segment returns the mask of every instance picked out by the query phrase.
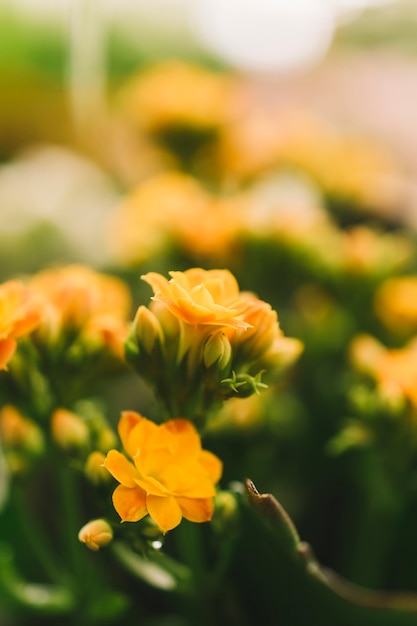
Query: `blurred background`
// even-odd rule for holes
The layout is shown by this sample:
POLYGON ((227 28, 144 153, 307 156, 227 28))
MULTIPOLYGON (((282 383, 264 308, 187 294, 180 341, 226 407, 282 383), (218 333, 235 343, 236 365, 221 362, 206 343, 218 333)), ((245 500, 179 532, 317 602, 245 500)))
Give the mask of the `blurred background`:
MULTIPOLYGON (((37 269, 52 260, 82 259, 95 264, 107 264, 110 252, 104 223, 127 189, 151 172, 167 168, 166 160, 137 133, 135 146, 127 122, 129 105, 121 104, 120 94, 131 77, 145 68, 167 59, 177 59, 235 77, 236 88, 227 115, 242 122, 233 147, 240 155, 252 152, 252 136, 259 152, 269 153, 273 142, 284 141, 289 127, 300 132, 315 118, 329 130, 365 137, 390 155, 389 173, 381 179, 381 203, 383 210, 401 212, 414 225, 417 219, 415 186, 417 129, 415 121, 417 106, 416 58, 417 50, 417 6, 415 0, 295 0, 290 3, 277 0, 136 0, 50 0, 0 0, 0 277, 37 269)), ((169 98, 161 89, 159 101, 169 98)), ((176 89, 173 75, 171 91, 176 89)))

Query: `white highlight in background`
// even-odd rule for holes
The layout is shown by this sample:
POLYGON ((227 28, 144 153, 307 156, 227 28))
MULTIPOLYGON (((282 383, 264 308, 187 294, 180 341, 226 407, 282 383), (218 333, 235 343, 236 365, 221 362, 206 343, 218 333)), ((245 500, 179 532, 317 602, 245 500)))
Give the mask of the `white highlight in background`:
POLYGON ((238 0, 192 0, 189 5, 191 27, 195 35, 206 48, 232 66, 243 71, 256 72, 290 71, 315 63, 325 55, 332 41, 335 25, 335 3, 329 0, 238 0))

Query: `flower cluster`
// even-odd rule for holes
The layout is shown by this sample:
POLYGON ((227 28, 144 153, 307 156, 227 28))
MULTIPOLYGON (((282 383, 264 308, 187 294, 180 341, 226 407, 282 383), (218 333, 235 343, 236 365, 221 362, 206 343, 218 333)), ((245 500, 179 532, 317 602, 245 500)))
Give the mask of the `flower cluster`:
POLYGON ((32 288, 43 300, 44 312, 36 336, 40 343, 59 344, 66 335, 71 342, 77 341, 82 343, 87 349, 104 348, 120 358, 123 354, 123 344, 126 337, 128 315, 130 314, 131 298, 127 286, 115 277, 97 272, 88 266, 80 265, 69 265, 45 270, 33 276, 30 282, 32 288))
POLYGON ((206 270, 195 268, 182 272, 176 271, 170 272, 170 281, 158 273, 149 273, 141 277, 152 287, 154 293, 150 307, 139 306, 127 348, 127 357, 139 373, 153 385, 170 415, 184 415, 204 422, 210 409, 230 397, 247 397, 265 386, 261 381, 263 370, 269 373, 281 371, 296 360, 303 348, 298 340, 285 337, 279 327, 277 314, 270 306, 250 293, 240 292, 235 277, 227 270, 206 270))

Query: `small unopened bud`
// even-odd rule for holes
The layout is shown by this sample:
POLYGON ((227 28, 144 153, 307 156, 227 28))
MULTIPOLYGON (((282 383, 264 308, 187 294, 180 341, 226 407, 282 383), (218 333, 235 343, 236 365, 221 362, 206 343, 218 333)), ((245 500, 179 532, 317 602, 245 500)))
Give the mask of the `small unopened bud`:
POLYGON ((276 375, 291 366, 299 357, 303 351, 304 347, 303 343, 299 339, 288 337, 277 337, 271 347, 262 357, 257 363, 261 367, 265 369, 266 373, 266 378, 276 375))
POLYGON ((213 522, 215 529, 221 532, 228 532, 236 528, 239 517, 239 510, 236 495, 229 491, 220 491, 215 498, 215 512, 213 522))
POLYGON ((98 435, 96 444, 98 449, 106 454, 109 450, 117 447, 117 438, 115 432, 111 428, 107 427, 103 427, 100 431, 98 435))
POLYGON ((108 471, 103 465, 105 459, 105 455, 99 451, 94 451, 90 453, 87 459, 84 470, 85 474, 90 481, 92 483, 96 485, 104 484, 110 482, 112 479, 111 475, 108 471))
POLYGON ((156 345, 162 345, 164 337, 160 323, 157 317, 145 306, 140 306, 137 311, 133 324, 135 333, 140 346, 148 355, 152 354, 156 345))
POLYGON ((23 451, 36 456, 42 453, 44 449, 44 439, 42 431, 36 423, 24 416, 12 405, 4 405, 0 411, 0 431, 1 439, 6 447, 11 449, 23 451))
POLYGON ((78 538, 80 542, 85 543, 88 548, 94 551, 97 551, 111 542, 113 538, 113 531, 109 523, 103 519, 97 519, 89 522, 81 528, 78 534, 78 538))
POLYGON ((216 331, 209 335, 203 347, 203 361, 206 368, 209 368, 215 365, 218 370, 223 371, 227 368, 231 361, 232 353, 232 348, 229 340, 226 336, 223 331, 216 331))
POLYGON ((51 420, 51 429, 53 438, 58 445, 65 450, 85 448, 89 441, 90 435, 88 426, 82 418, 76 414, 63 408, 59 408, 54 411, 51 420))

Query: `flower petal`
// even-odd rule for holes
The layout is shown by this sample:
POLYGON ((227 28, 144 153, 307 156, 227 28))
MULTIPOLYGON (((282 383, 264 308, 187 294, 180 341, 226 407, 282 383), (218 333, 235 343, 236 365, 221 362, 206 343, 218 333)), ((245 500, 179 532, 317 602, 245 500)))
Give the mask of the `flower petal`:
POLYGON ((200 463, 208 474, 211 480, 215 485, 220 479, 222 474, 223 468, 223 464, 219 458, 208 450, 202 450, 199 459, 200 463))
POLYGON ((168 294, 170 289, 168 280, 160 274, 155 272, 149 272, 141 276, 141 279, 150 285, 155 295, 160 292, 163 294, 168 294))
POLYGON ((145 455, 148 453, 152 454, 153 450, 158 449, 167 445, 166 438, 160 437, 160 427, 153 422, 145 418, 143 418, 136 424, 129 434, 125 446, 126 450, 135 461, 135 457, 139 457, 143 463, 145 455))
POLYGON ((150 495, 146 499, 147 508, 149 514, 156 524, 161 528, 164 533, 172 529, 180 524, 182 517, 182 511, 175 497, 171 496, 165 497, 150 495))
POLYGON ((177 501, 181 509, 183 516, 188 520, 192 522, 201 522, 210 521, 213 515, 214 509, 214 502, 212 498, 195 498, 177 497, 177 501))
POLYGON ((121 415, 118 426, 118 432, 124 448, 129 454, 130 452, 128 449, 128 440, 131 432, 136 425, 143 419, 141 415, 133 411, 124 411, 121 415))
POLYGON ((135 522, 140 520, 148 513, 146 505, 146 494, 140 487, 130 488, 126 487, 123 485, 119 485, 113 493, 113 504, 115 509, 121 518, 122 522, 135 522))
POLYGON ((166 430, 174 435, 172 442, 175 452, 179 449, 182 459, 196 457, 201 451, 201 441, 198 433, 194 426, 189 420, 179 418, 170 420, 161 425, 160 430, 166 430))
POLYGON ((116 480, 126 487, 129 488, 133 488, 137 486, 135 480, 138 475, 136 470, 133 464, 129 462, 125 456, 116 450, 110 450, 107 455, 103 464, 116 480))
POLYGON ((135 482, 139 486, 145 491, 147 495, 163 496, 164 497, 168 495, 169 491, 160 481, 155 478, 151 476, 145 476, 144 478, 138 477, 135 482))
POLYGON ((4 370, 7 369, 7 365, 14 353, 16 349, 17 344, 15 340, 10 338, 0 339, 0 370, 4 370))

